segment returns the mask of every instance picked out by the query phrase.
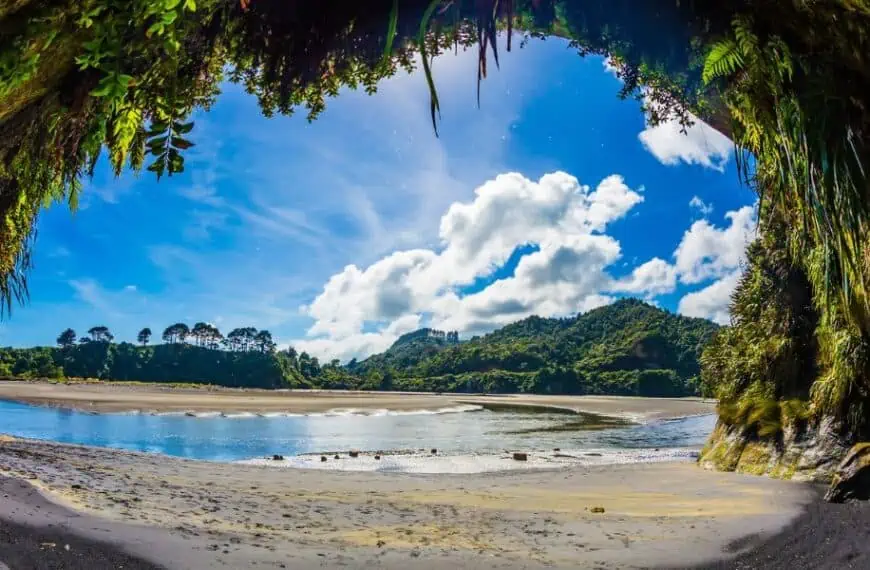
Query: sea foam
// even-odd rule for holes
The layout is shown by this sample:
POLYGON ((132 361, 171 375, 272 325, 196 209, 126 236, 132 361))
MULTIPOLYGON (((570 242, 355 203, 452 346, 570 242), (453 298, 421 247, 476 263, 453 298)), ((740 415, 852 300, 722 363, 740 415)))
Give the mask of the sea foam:
MULTIPOLYGON (((484 407, 477 405, 456 405, 458 406, 430 409, 404 410, 349 408, 337 408, 321 412, 301 413, 279 412, 234 412, 236 413, 213 411, 179 411, 157 412, 152 415, 165 416, 185 416, 195 418, 218 418, 231 419, 262 418, 309 417, 330 417, 361 416, 372 417, 395 416, 434 415, 481 411, 484 407)), ((138 409, 128 412, 129 414, 139 413, 138 409)))

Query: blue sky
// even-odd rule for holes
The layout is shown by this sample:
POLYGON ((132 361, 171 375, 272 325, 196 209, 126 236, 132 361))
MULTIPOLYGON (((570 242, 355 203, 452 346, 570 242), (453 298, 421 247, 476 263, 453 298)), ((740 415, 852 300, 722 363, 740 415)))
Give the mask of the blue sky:
POLYGON ((349 91, 330 101, 321 117, 310 125, 303 116, 262 118, 255 100, 230 83, 210 112, 197 112, 185 174, 157 181, 148 173, 114 178, 102 163, 75 213, 58 204, 39 217, 30 303, 0 325, 0 345, 50 344, 66 326, 82 333, 95 324, 107 325, 119 340, 132 340, 144 325, 157 332, 173 322, 211 321, 223 330, 249 325, 269 329, 282 345, 289 343, 323 357, 356 358, 386 348, 399 334, 426 325, 459 329, 465 337, 532 314, 569 315, 631 294, 677 312, 727 321, 727 299, 740 274, 743 248, 754 233, 753 193, 739 184, 728 140, 699 123, 685 136, 673 124, 648 129, 637 102, 618 100, 619 81, 600 58, 580 58, 560 40, 535 41, 503 58, 481 87, 481 110, 475 99, 476 52, 438 57, 433 66, 443 110, 437 139, 431 130, 426 83, 421 74, 398 76, 382 83, 376 96, 349 91))

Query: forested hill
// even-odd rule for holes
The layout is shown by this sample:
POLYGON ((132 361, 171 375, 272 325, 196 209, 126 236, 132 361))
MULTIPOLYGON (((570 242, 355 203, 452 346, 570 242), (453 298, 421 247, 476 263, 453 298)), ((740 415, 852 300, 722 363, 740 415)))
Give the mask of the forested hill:
POLYGON ((337 360, 322 364, 314 357, 291 349, 277 350, 268 331, 258 331, 251 327, 233 330, 224 338, 216 328, 200 322, 189 330, 182 322, 168 327, 162 336, 166 344, 149 346, 150 328, 139 333, 139 346, 127 342, 115 343, 107 327, 95 327, 76 343, 76 333, 68 328, 58 338, 58 347, 12 348, 0 349, 0 376, 31 378, 75 377, 130 381, 207 383, 235 387, 411 390, 453 392, 516 392, 668 396, 697 394, 698 355, 718 327, 709 321, 678 316, 637 300, 623 300, 569 319, 528 318, 462 343, 457 332, 424 329, 401 336, 388 351, 342 367, 337 360))
POLYGON ((407 333, 398 338, 388 350, 383 353, 371 356, 361 363, 352 360, 347 366, 348 370, 355 373, 368 373, 376 371, 384 372, 389 370, 394 373, 399 370, 404 371, 411 369, 422 361, 446 348, 459 344, 458 332, 446 332, 427 328, 407 333))
POLYGON ((533 316, 467 342, 459 343, 428 335, 400 339, 386 352, 347 366, 349 371, 374 383, 440 391, 637 394, 654 395, 683 395, 696 393, 700 351, 719 327, 707 320, 678 316, 635 299, 626 299, 569 319, 550 319, 533 316))

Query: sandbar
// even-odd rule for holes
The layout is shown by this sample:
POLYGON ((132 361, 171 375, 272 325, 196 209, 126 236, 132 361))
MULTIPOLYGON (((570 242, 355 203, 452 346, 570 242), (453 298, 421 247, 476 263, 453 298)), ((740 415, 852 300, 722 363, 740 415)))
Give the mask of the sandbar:
POLYGON ((488 407, 508 407, 589 413, 622 417, 637 420, 674 418, 715 412, 715 401, 696 398, 645 398, 606 396, 485 395, 309 390, 272 390, 220 388, 211 386, 181 388, 151 384, 113 382, 55 383, 40 381, 0 381, 0 399, 40 405, 54 406, 94 412, 186 412, 261 413, 280 412, 301 414, 324 412, 338 409, 369 410, 435 410, 470 404, 488 407))

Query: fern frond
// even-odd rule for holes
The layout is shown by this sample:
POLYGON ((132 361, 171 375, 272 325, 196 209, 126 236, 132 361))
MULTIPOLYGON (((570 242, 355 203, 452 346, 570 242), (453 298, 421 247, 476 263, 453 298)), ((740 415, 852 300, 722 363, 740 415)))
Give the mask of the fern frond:
POLYGON ((747 59, 752 60, 756 59, 760 51, 759 46, 759 41, 757 36, 752 30, 752 24, 751 20, 741 17, 736 17, 733 23, 734 33, 737 45, 742 56, 747 59))
POLYGON ((736 42, 731 39, 728 39, 714 44, 705 61, 702 76, 703 81, 707 84, 717 78, 724 77, 731 75, 739 69, 743 67, 744 59, 736 42))

